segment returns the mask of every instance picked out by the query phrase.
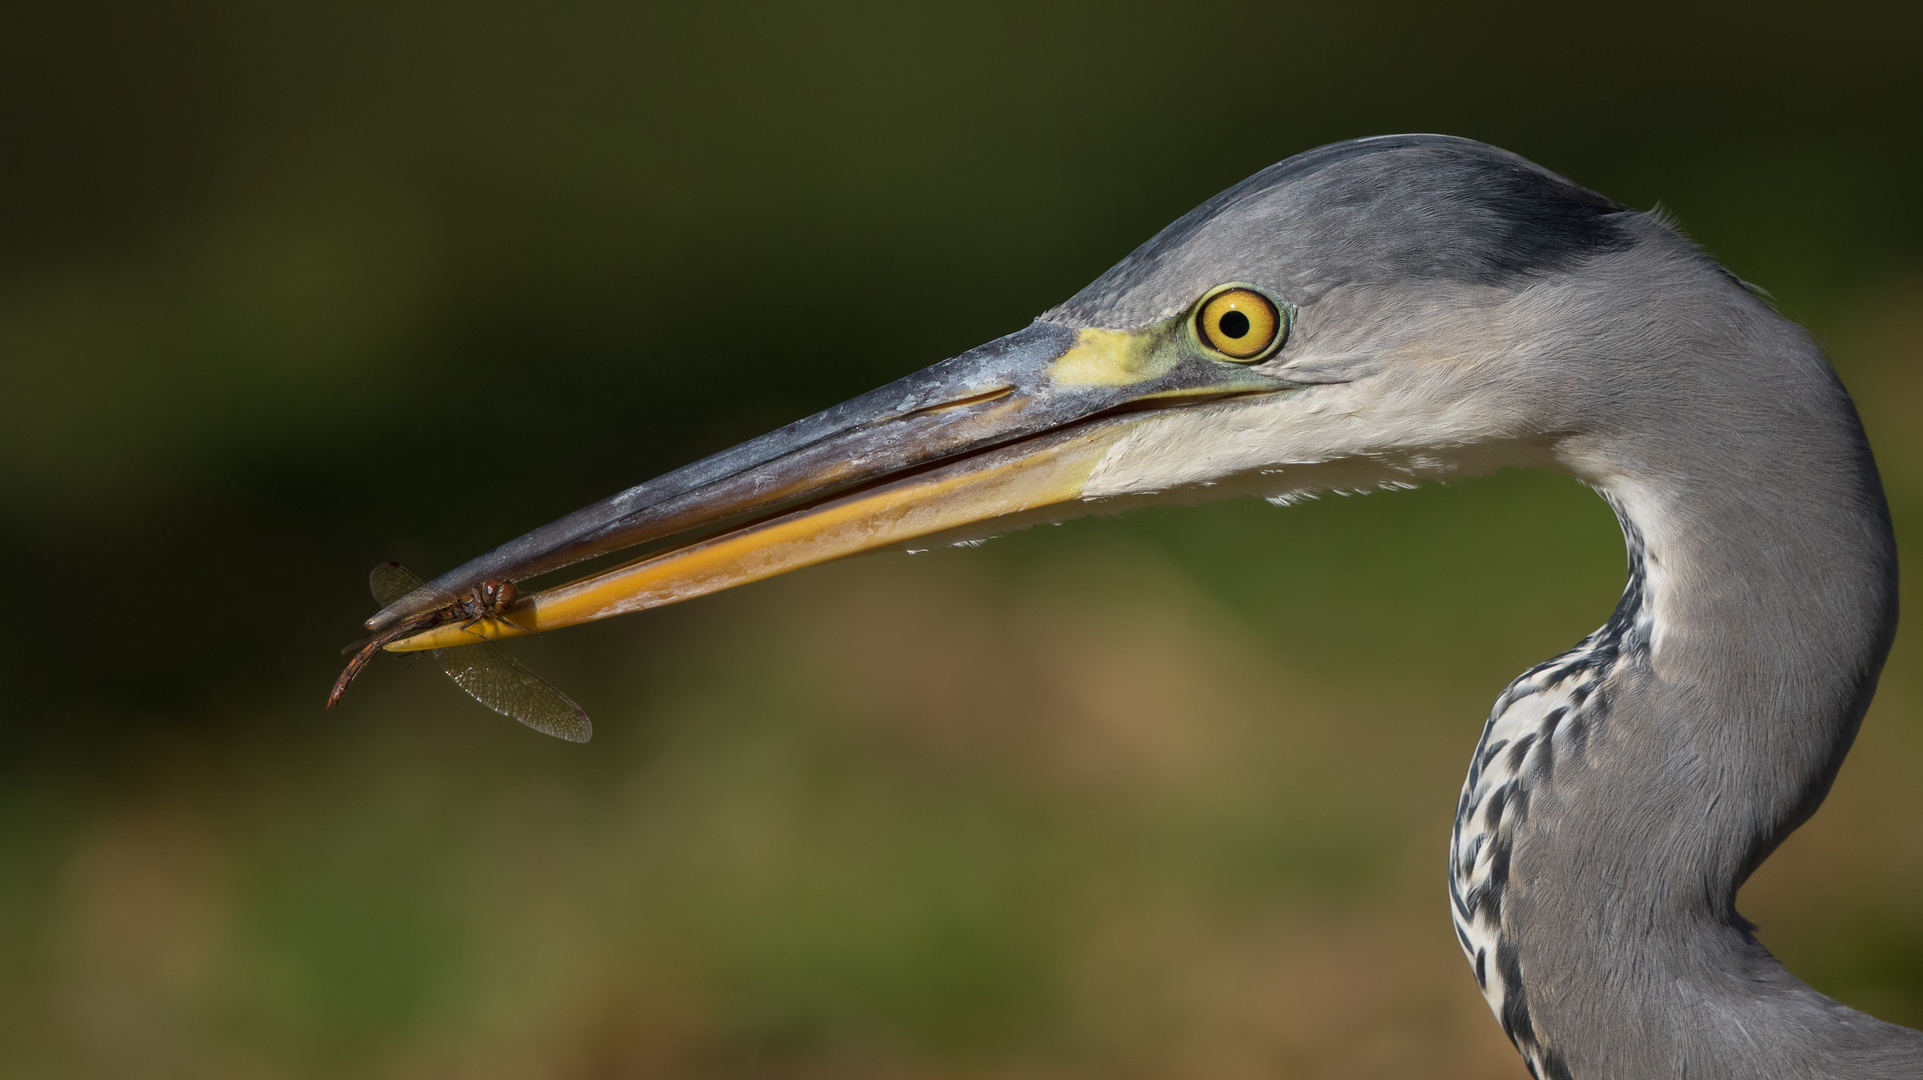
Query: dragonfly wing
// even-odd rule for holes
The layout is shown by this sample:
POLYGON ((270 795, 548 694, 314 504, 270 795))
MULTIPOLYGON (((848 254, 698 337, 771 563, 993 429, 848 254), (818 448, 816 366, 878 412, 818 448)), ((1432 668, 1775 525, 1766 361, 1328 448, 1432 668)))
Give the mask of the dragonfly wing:
POLYGON ((374 598, 385 606, 394 602, 423 586, 424 582, 399 562, 387 562, 375 566, 369 573, 369 586, 374 598))
POLYGON ((546 734, 572 742, 585 743, 592 737, 592 725, 585 711, 557 688, 516 661, 502 646, 488 640, 434 651, 448 676, 478 703, 546 734))
POLYGON ((429 586, 410 570, 398 562, 387 562, 375 566, 369 574, 370 590, 377 601, 385 608, 419 591, 436 602, 435 606, 446 606, 457 602, 455 597, 429 586))

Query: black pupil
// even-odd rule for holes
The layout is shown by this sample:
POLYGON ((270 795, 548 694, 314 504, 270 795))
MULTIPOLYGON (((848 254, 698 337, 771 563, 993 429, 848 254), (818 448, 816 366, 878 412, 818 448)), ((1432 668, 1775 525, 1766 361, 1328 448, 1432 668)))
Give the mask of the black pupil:
POLYGON ((1218 322, 1218 326, 1224 336, 1233 339, 1240 339, 1247 335, 1251 328, 1250 320, 1245 313, 1233 310, 1221 316, 1218 322))

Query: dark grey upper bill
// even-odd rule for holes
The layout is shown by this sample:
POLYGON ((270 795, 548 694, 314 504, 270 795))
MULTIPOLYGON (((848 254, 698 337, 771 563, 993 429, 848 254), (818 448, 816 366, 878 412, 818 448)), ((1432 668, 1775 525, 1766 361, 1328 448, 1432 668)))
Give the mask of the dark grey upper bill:
POLYGON ((460 595, 490 577, 521 581, 603 554, 717 523, 717 511, 731 519, 757 514, 1058 425, 1103 404, 1081 395, 1033 396, 1013 426, 1004 414, 993 422, 969 423, 968 409, 943 409, 1002 391, 1035 390, 1044 382, 1047 367, 1077 340, 1074 330, 1038 321, 1025 328, 784 427, 648 481, 538 528, 446 573, 367 620, 367 627, 375 632, 411 614, 441 606, 446 595, 460 595))

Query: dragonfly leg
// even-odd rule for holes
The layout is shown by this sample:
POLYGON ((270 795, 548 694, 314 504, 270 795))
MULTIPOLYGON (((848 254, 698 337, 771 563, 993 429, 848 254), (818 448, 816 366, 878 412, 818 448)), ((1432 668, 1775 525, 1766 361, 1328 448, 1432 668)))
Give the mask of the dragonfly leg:
MULTIPOLYGON (((459 629, 465 632, 478 623, 489 620, 498 622, 530 634, 535 631, 497 613, 492 614, 483 614, 470 619, 460 625, 459 629)), ((475 634, 474 636, 489 640, 483 634, 475 634)))

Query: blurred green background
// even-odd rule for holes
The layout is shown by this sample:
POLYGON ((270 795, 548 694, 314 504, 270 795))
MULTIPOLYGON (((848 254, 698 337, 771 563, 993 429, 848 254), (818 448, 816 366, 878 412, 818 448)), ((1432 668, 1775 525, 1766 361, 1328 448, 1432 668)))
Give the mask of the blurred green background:
MULTIPOLYGON (((1923 236, 1918 8, 1912 4, 1048 5, 243 4, 236 1, 10 5, 0 17, 0 555, 14 568, 0 655, 0 1075, 26 1077, 1521 1077, 1450 934, 1443 879, 1448 819, 1482 717, 1506 680, 1601 623, 1621 586, 1622 543, 1603 504, 1562 477, 1520 474, 1285 510, 1243 503, 1071 523, 968 550, 862 559, 519 647, 596 716, 587 748, 547 740, 471 705, 428 666, 381 663, 334 714, 319 706, 368 601, 365 568, 392 557, 434 573, 583 503, 1027 323, 1189 207, 1271 161, 1350 135, 1432 129, 1492 140, 1640 208, 1657 204, 1821 339, 1864 410, 1906 550, 1923 543, 1923 236)), ((1847 1003, 1923 1026, 1923 686, 1913 623, 1828 806, 1747 887, 1742 907, 1796 972, 1847 1003)))

